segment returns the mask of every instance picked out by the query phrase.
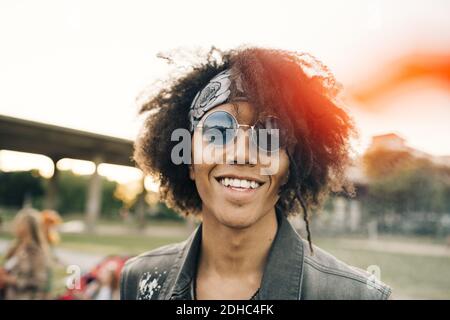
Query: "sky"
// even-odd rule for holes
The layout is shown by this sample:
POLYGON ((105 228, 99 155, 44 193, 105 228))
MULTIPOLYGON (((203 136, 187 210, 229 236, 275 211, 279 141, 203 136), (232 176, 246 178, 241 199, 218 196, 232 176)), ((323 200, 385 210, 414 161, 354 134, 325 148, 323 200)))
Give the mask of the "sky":
MULTIPOLYGON (((239 1, 231 0, 224 2, 200 1, 132 1, 2 0, 0 6, 0 114, 134 140, 142 120, 137 115, 136 96, 157 79, 166 77, 171 68, 155 55, 179 48, 208 48, 213 45, 224 50, 244 44, 263 46, 308 52, 316 56, 328 66, 345 88, 365 81, 386 62, 406 54, 417 52, 450 52, 450 1, 444 0, 383 1, 379 0, 311 1, 239 1)), ((409 145, 435 155, 450 155, 450 128, 448 124, 450 113, 450 93, 432 86, 429 82, 377 100, 380 109, 368 109, 356 104, 348 106, 361 133, 356 149, 362 152, 369 142, 372 135, 395 132, 406 138, 409 145)), ((3 157, 3 165, 9 162, 3 157)))

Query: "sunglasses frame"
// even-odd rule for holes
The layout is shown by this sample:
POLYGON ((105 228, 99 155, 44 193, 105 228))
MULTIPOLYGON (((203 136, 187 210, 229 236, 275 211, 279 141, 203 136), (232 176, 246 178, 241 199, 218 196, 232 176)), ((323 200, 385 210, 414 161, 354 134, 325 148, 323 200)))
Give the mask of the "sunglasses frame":
MULTIPOLYGON (((234 127, 228 129, 233 129, 234 134, 231 140, 221 146, 226 146, 232 141, 236 139, 238 132, 239 128, 249 128, 251 131, 250 138, 255 145, 262 150, 266 152, 276 152, 285 147, 285 143, 282 144, 280 140, 277 150, 267 150, 263 148, 255 141, 255 137, 257 133, 255 128, 258 123, 263 123, 258 119, 254 125, 239 124, 239 123, 235 116, 229 112, 224 110, 217 110, 210 113, 195 126, 195 129, 203 129, 204 127, 203 125, 210 116, 216 113, 221 112, 229 115, 233 122, 234 127)), ((264 119, 271 118, 275 119, 281 123, 279 118, 275 116, 269 115, 264 119)), ((282 129, 277 129, 280 130, 282 129)), ((203 136, 203 131, 202 134, 203 136)))

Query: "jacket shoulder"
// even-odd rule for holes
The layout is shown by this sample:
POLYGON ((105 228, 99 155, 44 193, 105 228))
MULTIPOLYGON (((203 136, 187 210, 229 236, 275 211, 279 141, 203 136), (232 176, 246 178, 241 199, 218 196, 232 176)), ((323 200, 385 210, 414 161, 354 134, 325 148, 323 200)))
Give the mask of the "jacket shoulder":
POLYGON ((163 296, 166 287, 164 286, 173 276, 172 270, 176 260, 179 256, 185 245, 186 241, 164 246, 158 248, 141 254, 128 260, 122 270, 120 280, 120 297, 122 300, 151 299, 157 299, 163 296))
POLYGON ((375 276, 366 271, 349 265, 339 260, 327 252, 315 246, 313 248, 315 253, 311 254, 309 246, 304 242, 305 253, 304 266, 304 273, 302 287, 302 295, 304 299, 350 300, 383 300, 388 299, 391 294, 391 288, 377 279, 375 276))

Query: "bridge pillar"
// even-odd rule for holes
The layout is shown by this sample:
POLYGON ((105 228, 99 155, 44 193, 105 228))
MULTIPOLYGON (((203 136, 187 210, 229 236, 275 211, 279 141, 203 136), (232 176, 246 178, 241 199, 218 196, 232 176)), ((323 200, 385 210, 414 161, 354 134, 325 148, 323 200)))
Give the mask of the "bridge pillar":
POLYGON ((54 166, 54 171, 52 177, 48 180, 48 184, 46 190, 44 202, 44 209, 46 209, 57 210, 58 200, 58 170, 56 164, 58 160, 54 158, 51 158, 54 166))
POLYGON ((100 215, 102 200, 102 182, 101 177, 98 172, 98 167, 101 162, 101 158, 99 157, 94 158, 95 170, 93 174, 91 175, 88 188, 86 208, 86 231, 91 233, 95 232, 96 223, 100 215))
POLYGON ((144 179, 143 177, 141 181, 142 187, 142 192, 137 196, 136 211, 137 220, 139 229, 145 229, 146 221, 145 222, 145 217, 147 206, 145 198, 147 193, 144 184, 144 179))

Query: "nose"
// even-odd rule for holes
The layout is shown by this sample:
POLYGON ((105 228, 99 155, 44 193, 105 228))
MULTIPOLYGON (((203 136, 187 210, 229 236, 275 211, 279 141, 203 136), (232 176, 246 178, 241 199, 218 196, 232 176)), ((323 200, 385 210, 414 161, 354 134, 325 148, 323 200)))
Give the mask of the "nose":
POLYGON ((250 126, 241 125, 236 131, 235 137, 233 141, 226 149, 226 162, 230 164, 250 165, 252 166, 256 165, 257 161, 257 151, 254 145, 251 141, 252 130, 250 126))

